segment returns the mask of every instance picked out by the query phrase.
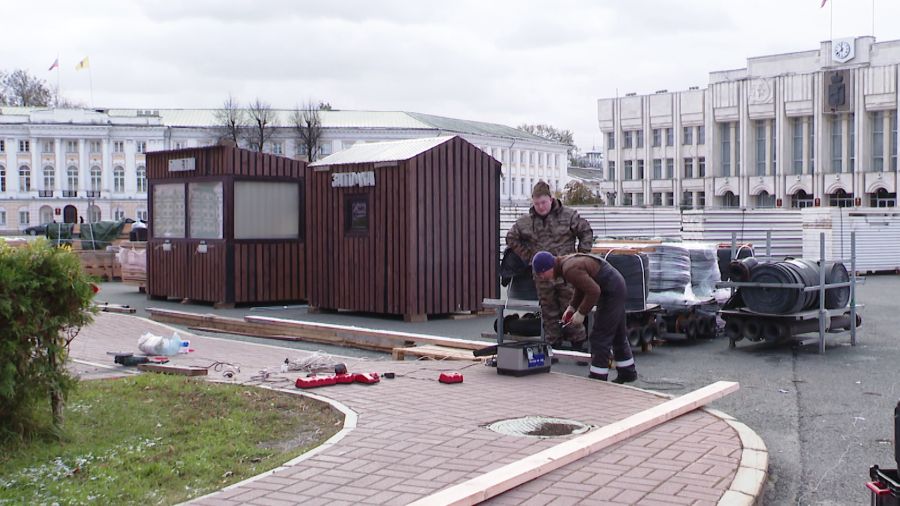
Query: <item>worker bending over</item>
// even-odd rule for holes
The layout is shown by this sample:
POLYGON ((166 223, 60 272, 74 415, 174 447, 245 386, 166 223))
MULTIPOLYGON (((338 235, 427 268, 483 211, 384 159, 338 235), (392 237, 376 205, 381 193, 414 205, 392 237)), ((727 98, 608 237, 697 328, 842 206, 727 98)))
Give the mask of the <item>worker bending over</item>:
POLYGON ((627 338, 625 305, 627 296, 625 281, 621 274, 602 258, 587 254, 573 254, 558 257, 547 251, 539 251, 532 259, 533 270, 538 278, 549 281, 560 277, 573 287, 574 293, 562 319, 562 325, 582 325, 586 315, 596 305, 596 314, 588 337, 592 354, 589 377, 605 381, 608 379, 611 350, 616 363, 617 377, 612 381, 619 384, 636 381, 637 375, 633 355, 627 338))

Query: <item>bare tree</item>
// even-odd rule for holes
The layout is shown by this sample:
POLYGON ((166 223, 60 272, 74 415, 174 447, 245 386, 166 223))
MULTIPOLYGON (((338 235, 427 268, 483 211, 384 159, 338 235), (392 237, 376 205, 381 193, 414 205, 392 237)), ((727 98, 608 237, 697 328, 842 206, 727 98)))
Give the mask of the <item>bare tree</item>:
POLYGON ((18 69, 10 73, 0 73, 0 103, 5 105, 27 107, 45 107, 50 105, 52 100, 52 94, 45 81, 31 76, 26 70, 18 69))
POLYGON ((51 91, 52 95, 52 104, 54 108, 71 109, 87 108, 88 106, 85 102, 78 100, 68 98, 60 93, 58 87, 54 87, 51 91))
POLYGON ((312 101, 308 101, 302 106, 297 106, 294 110, 291 116, 291 121, 298 135, 299 139, 300 145, 304 147, 309 162, 313 162, 317 160, 320 152, 320 141, 323 131, 319 110, 327 106, 327 110, 331 110, 331 106, 325 102, 321 102, 316 106, 312 101))
POLYGON ((271 140, 274 130, 278 123, 276 113, 268 103, 258 98, 249 104, 248 112, 249 122, 248 133, 248 137, 250 148, 260 152, 264 151, 265 143, 271 140))
POLYGON ((246 111, 243 110, 238 102, 230 93, 223 103, 222 108, 215 112, 215 116, 216 128, 218 132, 219 140, 230 140, 238 147, 247 127, 246 111))

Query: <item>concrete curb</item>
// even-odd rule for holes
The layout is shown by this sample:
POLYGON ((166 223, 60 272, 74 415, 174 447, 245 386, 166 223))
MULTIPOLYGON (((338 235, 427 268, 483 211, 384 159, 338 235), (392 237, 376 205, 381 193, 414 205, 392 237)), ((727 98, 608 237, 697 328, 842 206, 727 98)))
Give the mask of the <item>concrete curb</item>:
POLYGON ((210 381, 217 383, 247 386, 253 386, 314 399, 330 405, 345 415, 344 423, 342 429, 336 433, 330 438, 318 446, 277 467, 215 491, 203 496, 194 498, 180 504, 187 504, 209 498, 225 491, 231 490, 261 479, 283 470, 288 469, 334 446, 356 428, 358 420, 358 414, 344 404, 329 398, 306 392, 263 385, 249 385, 228 381, 214 380, 210 379, 210 381))
POLYGON ((730 415, 713 409, 704 409, 709 413, 720 418, 731 426, 739 435, 743 449, 738 468, 733 481, 729 488, 717 503, 721 506, 743 505, 750 506, 758 503, 767 479, 768 461, 768 452, 765 444, 758 434, 745 424, 738 421, 730 415))

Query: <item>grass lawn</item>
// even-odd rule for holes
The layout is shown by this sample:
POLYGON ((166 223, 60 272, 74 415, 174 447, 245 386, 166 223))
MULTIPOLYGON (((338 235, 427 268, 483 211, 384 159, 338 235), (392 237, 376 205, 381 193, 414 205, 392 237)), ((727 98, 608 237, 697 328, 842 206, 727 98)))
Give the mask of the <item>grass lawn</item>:
POLYGON ((144 374, 127 378, 82 382, 67 401, 63 440, 37 440, 0 447, 0 504, 171 504, 203 495, 278 466, 326 440, 342 427, 343 417, 330 406, 298 396, 258 388, 218 384, 176 376, 144 374))

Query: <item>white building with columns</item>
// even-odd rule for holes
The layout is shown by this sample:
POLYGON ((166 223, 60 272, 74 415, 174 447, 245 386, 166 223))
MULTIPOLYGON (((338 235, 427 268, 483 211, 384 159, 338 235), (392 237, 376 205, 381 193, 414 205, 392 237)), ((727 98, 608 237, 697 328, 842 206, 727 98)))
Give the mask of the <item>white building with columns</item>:
MULTIPOLYGON (((145 153, 151 151, 210 145, 218 139, 214 110, 59 109, 0 107, 0 233, 15 233, 29 226, 55 221, 60 222, 94 221, 120 218, 147 219, 147 191, 145 153)), ((567 147, 508 126, 408 112, 321 111, 323 130, 321 145, 322 157, 358 143, 457 134, 481 148, 502 162, 501 201, 505 203, 522 203, 530 201, 531 188, 540 179, 547 180, 554 189, 562 189, 567 181, 567 147)), ((277 126, 265 151, 305 159, 305 152, 289 120, 292 111, 279 110, 277 126)))
POLYGON ((619 205, 683 206, 688 208, 721 207, 896 206, 898 178, 897 166, 900 40, 877 43, 872 36, 824 41, 816 50, 748 58, 747 68, 712 72, 708 87, 676 92, 662 90, 646 95, 635 94, 598 100, 599 126, 604 135, 608 180, 601 189, 619 205))

